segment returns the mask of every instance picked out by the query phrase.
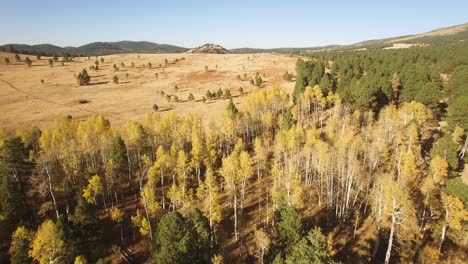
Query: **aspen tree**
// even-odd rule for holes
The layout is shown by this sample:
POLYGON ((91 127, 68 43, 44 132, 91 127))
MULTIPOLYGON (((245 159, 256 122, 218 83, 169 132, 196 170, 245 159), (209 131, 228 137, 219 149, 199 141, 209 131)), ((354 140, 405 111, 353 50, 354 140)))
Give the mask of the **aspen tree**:
POLYGON ((205 176, 205 181, 201 183, 197 190, 197 195, 201 203, 201 209, 208 218, 210 226, 213 230, 214 225, 219 223, 222 218, 220 202, 220 193, 219 186, 216 180, 216 178, 213 174, 212 170, 208 169, 205 176))
POLYGON ((236 241, 238 240, 238 232, 237 228, 238 222, 238 210, 237 208, 238 204, 239 188, 242 182, 242 174, 240 174, 238 170, 239 166, 238 160, 237 153, 233 152, 232 154, 222 159, 222 165, 220 173, 224 178, 232 200, 232 205, 234 213, 234 233, 236 241))
POLYGON ((446 235, 447 231, 449 228, 457 231, 461 231, 462 227, 462 223, 468 221, 468 210, 466 210, 462 201, 457 197, 456 197, 442 193, 441 198, 442 205, 444 210, 444 222, 442 228, 441 235, 441 239, 439 245, 439 252, 441 252, 446 235))

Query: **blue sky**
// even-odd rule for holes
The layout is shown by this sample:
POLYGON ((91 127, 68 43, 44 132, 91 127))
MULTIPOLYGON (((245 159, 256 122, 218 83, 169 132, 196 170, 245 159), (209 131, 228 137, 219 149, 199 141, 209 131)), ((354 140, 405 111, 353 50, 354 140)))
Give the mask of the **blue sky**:
POLYGON ((15 43, 35 44, 48 43, 64 46, 77 46, 96 41, 143 40, 189 47, 210 43, 220 44, 227 48, 250 47, 262 48, 285 47, 307 47, 334 44, 349 44, 364 40, 425 32, 434 29, 468 22, 468 1, 412 1, 408 0, 378 1, 358 1, 272 0, 268 1, 220 0, 180 1, 174 0, 156 1, 130 0, 124 1, 112 0, 80 0, 76 1, 60 0, 0 0, 0 44, 15 43))

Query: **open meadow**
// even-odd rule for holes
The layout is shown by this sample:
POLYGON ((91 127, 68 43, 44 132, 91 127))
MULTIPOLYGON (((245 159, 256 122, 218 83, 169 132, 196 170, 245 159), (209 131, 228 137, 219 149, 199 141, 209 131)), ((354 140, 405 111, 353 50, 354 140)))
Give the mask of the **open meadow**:
POLYGON ((22 61, 16 62, 13 53, 0 53, 2 60, 0 67, 0 112, 9 114, 0 116, 0 127, 8 131, 35 126, 43 128, 49 126, 57 116, 70 115, 75 119, 82 120, 93 114, 102 114, 114 124, 121 124, 131 120, 141 120, 146 113, 153 111, 153 104, 158 105, 158 111, 162 113, 173 111, 180 114, 190 113, 202 116, 207 124, 221 115, 228 103, 224 96, 218 99, 202 101, 208 90, 214 92, 229 89, 235 104, 240 103, 245 96, 241 96, 240 88, 242 87, 244 94, 271 87, 280 87, 291 91, 294 83, 283 80, 284 71, 293 72, 297 58, 288 55, 268 53, 260 54, 122 54, 94 57, 77 57, 71 62, 57 62, 51 67, 48 62, 51 57, 41 57, 39 61, 35 56, 20 55, 22 61), (75 75, 86 69, 91 78, 90 85, 78 86, 75 75), (258 71, 264 83, 259 87, 250 83, 258 71), (27 56, 33 62, 29 68, 24 61, 27 56), (98 70, 89 69, 98 61, 98 70), (3 57, 9 58, 10 64, 3 63, 3 57), (118 77, 119 83, 112 82, 114 75, 118 77), (187 100, 191 92, 195 100, 187 100), (174 101, 174 96, 178 96, 178 102, 174 101), (118 69, 113 68, 114 63, 118 69))

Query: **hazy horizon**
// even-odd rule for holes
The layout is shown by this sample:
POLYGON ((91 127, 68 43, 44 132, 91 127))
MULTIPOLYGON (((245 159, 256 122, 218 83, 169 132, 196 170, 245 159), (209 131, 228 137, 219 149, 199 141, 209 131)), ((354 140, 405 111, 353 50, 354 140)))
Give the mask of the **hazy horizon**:
POLYGON ((410 3, 398 0, 390 3, 376 3, 369 1, 361 1, 353 3, 319 3, 315 1, 289 1, 282 3, 270 3, 266 1, 240 1, 220 4, 215 1, 175 1, 170 3, 157 1, 104 1, 94 2, 87 0, 82 1, 71 9, 67 2, 49 0, 40 2, 19 0, 3 3, 3 15, 0 19, 3 33, 0 37, 0 44, 51 44, 63 47, 72 46, 79 46, 93 42, 110 42, 126 40, 135 41, 147 41, 190 48, 209 43, 215 43, 230 49, 247 47, 252 48, 307 47, 333 45, 345 45, 367 40, 422 33, 436 29, 466 23, 467 19, 468 3, 461 1, 414 1, 410 3))

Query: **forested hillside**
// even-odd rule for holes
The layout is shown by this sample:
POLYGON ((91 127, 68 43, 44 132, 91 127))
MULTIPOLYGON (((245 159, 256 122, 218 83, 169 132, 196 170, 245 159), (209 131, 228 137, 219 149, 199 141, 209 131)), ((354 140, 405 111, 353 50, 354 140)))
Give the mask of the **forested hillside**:
POLYGON ((103 116, 93 116, 82 122, 70 116, 59 117, 52 128, 43 130, 36 128, 0 135, 0 235, 2 260, 17 263, 106 263, 110 260, 123 263, 318 263, 467 263, 468 249, 468 44, 405 49, 316 53, 310 59, 298 59, 295 76, 284 74, 297 82, 292 95, 280 88, 263 89, 249 95, 242 105, 236 105, 230 100, 219 122, 205 127, 197 114, 180 116, 170 113, 148 113, 143 122, 129 122, 124 126, 114 126, 103 116))

